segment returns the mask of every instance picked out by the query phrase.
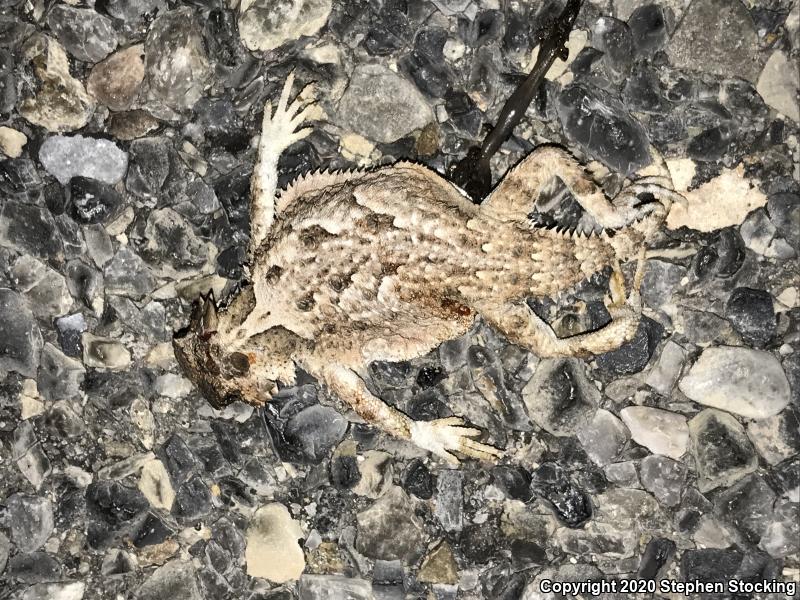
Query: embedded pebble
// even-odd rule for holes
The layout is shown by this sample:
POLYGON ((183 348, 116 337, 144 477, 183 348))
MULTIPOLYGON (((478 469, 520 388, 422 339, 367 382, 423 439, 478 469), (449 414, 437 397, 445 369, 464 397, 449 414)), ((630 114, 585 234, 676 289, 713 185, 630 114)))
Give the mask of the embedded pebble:
POLYGON ((17 289, 25 294, 28 303, 32 308, 35 316, 45 319, 49 319, 65 314, 70 308, 73 302, 65 278, 58 272, 32 257, 23 255, 11 266, 11 271, 17 282, 17 289))
POLYGON ((747 474, 754 471, 758 465, 758 457, 741 424, 730 414, 714 409, 705 409, 689 422, 689 430, 691 437, 691 449, 696 461, 699 476, 698 487, 702 493, 722 486, 727 487, 747 474))
POLYGON ((65 249, 63 240, 57 223, 50 212, 43 208, 13 201, 7 199, 0 208, 0 245, 45 260, 52 260, 58 263, 64 260, 65 249))
POLYGON ((554 435, 561 436, 572 436, 592 419, 601 395, 586 376, 583 365, 577 359, 546 359, 539 363, 534 375, 522 390, 522 395, 530 417, 539 427, 554 435))
POLYGON ((42 345, 42 337, 33 315, 23 296, 7 288, 0 288, 0 373, 4 376, 10 371, 15 371, 25 376, 35 377, 37 368, 39 364, 39 355, 42 345))
POLYGON ((577 436, 587 454, 596 465, 604 466, 614 462, 627 444, 630 434, 626 426, 608 410, 598 409, 589 423, 577 432, 577 436))
POLYGON ((54 134, 77 130, 85 126, 95 110, 96 102, 86 91, 81 81, 71 76, 69 62, 64 49, 56 40, 42 36, 32 41, 26 51, 26 58, 34 64, 34 71, 41 84, 36 94, 24 99, 19 106, 19 113, 31 123, 43 127, 54 134))
POLYGON ((759 188, 757 183, 745 177, 743 165, 739 165, 734 169, 723 168, 722 173, 693 190, 683 193, 687 202, 673 203, 666 219, 667 228, 675 230, 684 227, 707 232, 742 223, 747 214, 767 203, 767 197, 759 188))
POLYGON ((680 459, 687 450, 689 439, 689 429, 686 422, 686 418, 681 415, 660 409, 641 406, 632 406, 620 410, 620 416, 629 429, 632 439, 637 443, 647 448, 655 454, 662 454, 674 459, 680 459))
POLYGON ((771 353, 748 348, 729 346, 707 348, 680 382, 678 387, 689 398, 703 405, 717 408, 752 419, 760 419, 776 415, 790 403, 790 387, 780 363, 771 353))
POLYGON ((787 499, 779 499, 773 507, 771 518, 764 529, 759 542, 759 547, 775 558, 782 558, 792 555, 796 555, 800 548, 800 505, 787 499))
POLYGON ((325 25, 332 6, 331 0, 289 0, 277 3, 266 0, 251 0, 241 12, 238 23, 239 33, 243 44, 251 51, 265 51, 272 50, 288 41, 315 34, 325 25))
POLYGON ((247 564, 247 573, 251 576, 264 578, 275 583, 281 583, 298 579, 305 568, 305 561, 303 552, 297 541, 305 536, 298 523, 292 519, 286 507, 276 502, 260 507, 255 513, 247 529, 245 557, 247 564))
POLYGON ((129 246, 122 246, 112 260, 106 264, 104 270, 106 289, 108 293, 125 295, 137 300, 155 289, 156 281, 148 265, 129 246))
POLYGON ((659 502, 665 506, 675 506, 680 502, 682 490, 686 479, 687 469, 683 464, 663 456, 653 455, 643 458, 640 467, 640 479, 643 486, 654 495, 659 502))
POLYGON ((111 141, 106 139, 85 137, 81 135, 67 136, 56 135, 47 138, 39 149, 39 158, 45 169, 63 184, 67 184, 73 177, 80 176, 113 185, 122 179, 127 169, 128 155, 111 141))
POLYGON ((175 498, 175 493, 164 465, 160 460, 154 458, 146 462, 142 467, 138 487, 153 507, 171 511, 175 498))
POLYGON ((360 65, 354 72, 349 85, 338 106, 338 114, 343 124, 366 138, 379 142, 387 143, 392 142, 422 128, 434 119, 429 105, 413 85, 396 73, 381 65, 360 65))
POLYGON ((137 590, 135 596, 136 600, 162 600, 166 598, 173 600, 202 600, 203 596, 198 585, 195 569, 191 562, 179 560, 173 560, 157 568, 137 590))
POLYGON ((53 506, 50 500, 41 497, 15 493, 8 497, 4 502, 6 511, 4 525, 10 533, 10 538, 20 552, 31 552, 42 547, 50 536, 55 526, 53 506))
POLYGON ((647 375, 645 380, 648 385, 663 395, 669 395, 674 386, 681 374, 682 370, 687 358, 687 352, 685 348, 670 339, 664 346, 656 363, 647 375))
POLYGON ((461 472, 454 470, 441 471, 437 479, 437 485, 434 514, 445 531, 452 532, 461 530, 463 523, 463 476, 461 472))
POLYGON ((569 528, 577 528, 592 517, 592 503, 587 493, 575 484, 563 468, 554 463, 544 463, 533 472, 531 487, 534 492, 548 501, 558 518, 569 528))
POLYGON ((324 575, 304 574, 300 579, 298 588, 300 600, 337 600, 341 598, 347 598, 347 600, 374 600, 373 587, 370 582, 366 580, 338 575, 324 575))
POLYGON ((737 529, 749 543, 757 545, 772 520, 773 514, 773 506, 776 499, 775 493, 760 475, 750 474, 716 496, 715 503, 715 509, 720 518, 737 529))
POLYGON ((90 367, 118 370, 124 369, 131 363, 131 356, 129 351, 122 343, 117 340, 110 338, 99 337, 87 332, 82 335, 82 343, 84 350, 83 359, 85 364, 90 367))
POLYGON ((116 52, 103 61, 97 64, 92 70, 87 81, 87 89, 98 101, 114 111, 123 111, 129 109, 136 98, 138 94, 145 75, 143 56, 143 46, 138 44, 116 52))
POLYGON ((667 41, 669 36, 668 23, 670 16, 670 10, 656 2, 639 6, 635 9, 627 20, 627 24, 630 29, 633 45, 638 53, 642 55, 651 55, 662 48, 667 41))
POLYGON ((425 552, 421 542, 424 538, 423 524, 414 511, 415 503, 398 487, 392 487, 369 508, 357 514, 357 531, 356 546, 359 552, 371 558, 386 560, 402 560, 406 565, 414 562, 425 552))
POLYGON ((574 84, 565 88, 559 95, 557 109, 560 120, 569 139, 580 146, 593 158, 600 161, 612 169, 627 175, 650 163, 647 136, 642 126, 630 115, 619 101, 603 90, 582 85, 574 84))
POLYGON ((774 334, 776 329, 776 321, 772 295, 764 290, 748 288, 736 288, 732 292, 725 306, 726 317, 740 334, 746 343, 758 347, 764 347, 774 334))
POLYGON ((747 433, 749 438, 758 452, 769 464, 774 465, 797 454, 800 450, 800 415, 797 408, 790 406, 777 415, 753 421, 747 424, 747 433))
POLYGON ((17 158, 22 155, 22 150, 27 142, 27 136, 23 133, 15 129, 3 125, 0 129, 0 151, 10 158, 17 158))
POLYGON ((767 104, 778 112, 797 122, 800 122, 800 109, 796 95, 796 91, 800 85, 796 67, 782 50, 775 50, 770 56, 758 78, 756 89, 767 104))
POLYGON ((166 117, 174 116, 172 111, 181 111, 192 108, 199 99, 211 74, 211 70, 203 43, 201 29, 194 11, 189 7, 182 7, 172 11, 160 12, 151 26, 145 42, 145 67, 150 93, 155 101, 162 103, 167 110, 162 113, 166 117))
POLYGON ((704 71, 729 76, 735 76, 754 82, 762 68, 759 62, 758 38, 752 19, 743 3, 724 0, 705 0, 691 2, 671 40, 667 53, 673 66, 692 69, 701 65, 704 71))
POLYGON ((88 8, 79 8, 63 4, 57 4, 50 10, 47 19, 48 24, 69 53, 78 60, 93 63, 100 61, 116 48, 118 41, 117 35, 110 19, 88 8))

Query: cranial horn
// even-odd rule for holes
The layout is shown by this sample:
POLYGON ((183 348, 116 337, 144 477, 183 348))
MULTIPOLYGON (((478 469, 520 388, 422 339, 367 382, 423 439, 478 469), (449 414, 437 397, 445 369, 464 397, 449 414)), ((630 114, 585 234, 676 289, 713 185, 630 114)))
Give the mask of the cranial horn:
POLYGON ((202 319, 200 325, 200 333, 203 335, 209 335, 217 331, 218 325, 218 320, 216 304, 213 295, 213 290, 209 294, 202 299, 203 307, 202 319))

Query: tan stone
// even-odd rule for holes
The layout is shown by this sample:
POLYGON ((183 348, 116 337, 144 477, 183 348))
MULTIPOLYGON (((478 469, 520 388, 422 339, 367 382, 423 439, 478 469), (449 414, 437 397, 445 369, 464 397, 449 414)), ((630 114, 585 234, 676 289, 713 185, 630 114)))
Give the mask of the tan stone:
POLYGON ((442 541, 439 545, 426 556, 419 571, 418 577, 419 581, 427 583, 451 584, 455 584, 459 581, 458 568, 450 546, 446 541, 442 541))
POLYGON ((139 44, 116 52, 95 66, 88 79, 87 86, 88 92, 113 111, 120 111, 127 110, 136 98, 144 78, 143 45, 139 44))
POLYGON ((24 133, 3 125, 0 129, 0 151, 10 158, 18 158, 22 153, 22 148, 27 142, 27 138, 24 133))
POLYGON ((299 578, 305 567, 305 560, 303 552, 297 541, 305 536, 298 523, 292 519, 286 507, 278 502, 260 507, 255 513, 247 531, 245 555, 248 575, 267 579, 275 583, 282 583, 299 578))
POLYGON ((694 190, 683 193, 687 201, 673 204, 666 220, 667 227, 674 230, 684 226, 695 230, 707 232, 742 223, 747 214, 767 203, 767 196, 757 188, 755 182, 744 176, 744 167, 740 164, 734 169, 724 169, 720 175, 694 190))
POLYGON ((138 486, 139 489, 147 499, 153 507, 160 508, 170 511, 174 502, 175 494, 167 471, 163 463, 159 460, 154 458, 143 465, 138 486))

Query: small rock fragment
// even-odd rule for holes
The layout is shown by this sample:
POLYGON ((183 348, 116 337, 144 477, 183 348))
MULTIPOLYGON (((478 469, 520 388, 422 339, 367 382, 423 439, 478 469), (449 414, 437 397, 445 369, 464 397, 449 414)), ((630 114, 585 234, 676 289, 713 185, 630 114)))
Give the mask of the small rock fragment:
POLYGON ((18 250, 23 253, 60 264, 64 259, 64 243, 57 224, 49 210, 44 208, 23 203, 4 199, 0 207, 0 246, 18 250))
POLYGON ((40 548, 50 536, 54 527, 54 518, 52 502, 45 498, 15 493, 5 501, 6 513, 5 525, 10 532, 11 539, 20 552, 31 552, 40 548))
POLYGON ((318 32, 326 23, 332 7, 332 0, 281 0, 277 2, 273 0, 252 0, 241 4, 238 24, 239 34, 244 45, 251 51, 270 51, 287 42, 296 40, 303 36, 311 36, 318 32))
POLYGON ((9 371, 15 371, 27 377, 35 377, 39 362, 39 354, 42 347, 42 339, 40 331, 33 314, 22 296, 15 291, 5 288, 0 288, 0 379, 4 378, 9 371))
POLYGON ((620 101, 603 90, 582 84, 573 84, 566 87, 559 95, 557 109, 559 118, 567 136, 574 142, 578 144, 591 156, 616 171, 627 175, 650 163, 649 144, 646 132, 640 123, 630 115, 620 101))
POLYGON ((758 37, 751 17, 744 3, 725 0, 695 0, 689 5, 669 43, 667 49, 671 64, 676 67, 688 69, 697 69, 730 77, 738 77, 754 82, 762 68, 759 61, 758 37))
POLYGON ((532 378, 522 390, 522 395, 530 417, 538 426, 556 436, 572 436, 592 419, 600 398, 600 393, 587 378, 582 364, 578 359, 568 358, 564 359, 547 359, 540 362, 532 378))
POLYGON ((759 77, 756 88, 759 94, 769 106, 796 122, 800 122, 800 109, 797 98, 797 90, 800 85, 796 65, 790 61, 783 50, 775 50, 770 56, 759 77))
POLYGON ((122 246, 112 260, 106 264, 104 271, 106 283, 106 293, 122 295, 137 300, 154 290, 156 286, 156 280, 149 267, 129 246, 122 246))
POLYGON ((418 573, 418 580, 425 583, 442 584, 448 584, 452 585, 458 583, 458 568, 449 544, 444 540, 428 554, 423 561, 418 573))
POLYGON ((42 36, 34 37, 27 44, 24 55, 34 64, 34 71, 41 84, 36 94, 23 100, 19 106, 19 113, 30 122, 55 133, 67 132, 82 128, 89 120, 95 109, 95 101, 85 90, 83 84, 70 74, 68 59, 62 46, 53 39, 42 36))
POLYGON ((776 321, 772 295, 768 291, 741 287, 733 290, 726 304, 725 311, 726 317, 740 334, 747 344, 762 347, 771 339, 775 332, 776 326, 776 321))
POLYGON ((795 407, 789 406, 778 415, 750 422, 747 426, 747 434, 759 453, 769 464, 774 465, 799 453, 800 449, 800 415, 795 407))
POLYGON ((201 600, 205 597, 200 591, 197 581, 195 569, 191 563, 178 560, 173 560, 156 569, 144 583, 138 589, 135 596, 135 600, 201 600))
POLYGON ((72 177, 79 176, 86 177, 112 185, 120 181, 125 174, 128 164, 128 154, 117 147, 112 141, 100 138, 90 138, 79 135, 69 136, 56 135, 46 139, 39 150, 39 158, 44 168, 63 184, 67 184, 72 177))
POLYGON ((682 489, 686 479, 687 468, 681 463, 662 456, 652 455, 644 458, 640 466, 640 480, 644 487, 654 495, 659 502, 665 506, 671 507, 677 505, 681 499, 682 489))
POLYGON ((532 490, 551 504, 557 517, 569 528, 575 528, 580 526, 592 517, 592 503, 587 493, 576 485, 567 472, 556 463, 544 463, 532 473, 532 490))
POLYGON ((141 472, 138 486, 140 490, 153 507, 163 509, 167 511, 171 510, 175 497, 175 493, 164 465, 160 460, 154 458, 143 465, 141 472))
POLYGON ((23 133, 15 129, 3 125, 0 129, 0 151, 10 158, 16 158, 21 156, 23 147, 27 142, 27 136, 23 133))
POLYGON ((273 503, 261 507, 254 514, 246 534, 247 546, 245 552, 248 576, 266 578, 276 584, 298 579, 305 568, 305 560, 303 552, 297 541, 305 537, 298 523, 293 520, 285 506, 279 503, 273 503))
POLYGON ((776 499, 775 493, 761 477, 755 474, 750 474, 719 494, 715 500, 715 511, 723 520, 736 527, 748 542, 757 545, 772 520, 773 514, 773 506, 776 499))
POLYGON ((100 61, 116 48, 118 41, 117 34, 113 28, 111 19, 89 8, 79 8, 63 4, 57 4, 50 10, 47 19, 49 27, 53 31, 69 53, 78 60, 93 63, 100 61))
MULTIPOLYGON (((774 506, 771 519, 764 530, 758 546, 775 558, 782 558, 794 555, 800 550, 800 505, 787 499, 779 499, 774 506)), ((0 572, 3 570, 0 565, 0 572)))
POLYGON ((686 349, 669 339, 665 344, 657 361, 646 377, 646 383, 662 395, 668 396, 678 379, 681 373, 687 357, 687 353, 686 349))
POLYGON ((599 409, 589 423, 577 432, 578 439, 592 461, 599 466, 604 466, 614 462, 627 444, 630 434, 626 426, 615 416, 607 410, 599 409))
POLYGON ((344 125, 360 135, 377 142, 390 143, 426 126, 433 118, 429 104, 417 89, 409 82, 393 71, 379 64, 369 64, 356 67, 348 87, 339 104, 338 113, 344 125))
POLYGON ((746 215, 757 208, 764 206, 767 202, 767 196, 758 189, 755 181, 745 178, 743 165, 739 164, 735 169, 724 168, 721 174, 691 191, 683 192, 686 202, 673 203, 666 220, 667 227, 674 230, 684 226, 695 230, 707 232, 742 223, 746 215))
POLYGON ((678 460, 687 450, 689 439, 689 430, 685 418, 681 415, 660 409, 641 406, 634 406, 623 409, 620 413, 621 418, 630 430, 632 439, 655 454, 661 454, 678 460))
POLYGON ((714 409, 705 409, 689 422, 689 429, 692 440, 691 449, 695 457, 699 476, 698 487, 702 493, 722 486, 728 486, 756 469, 758 465, 758 458, 740 423, 730 414, 714 409))
POLYGON ((392 487, 369 508, 357 514, 358 532, 355 545, 360 553, 372 558, 386 560, 401 560, 407 564, 415 563, 424 551, 424 530, 422 522, 414 513, 415 503, 398 487, 392 487))
POLYGON ((440 472, 437 481, 437 488, 434 513, 445 531, 450 532, 461 530, 463 523, 463 474, 457 470, 445 470, 440 472))
POLYGON ((300 579, 298 588, 300 600, 337 600, 341 599, 354 600, 374 600, 373 587, 369 581, 338 575, 322 575, 304 574, 300 579))
POLYGON ((118 370, 124 369, 131 363, 131 357, 130 353, 120 341, 114 339, 99 337, 87 332, 82 335, 82 342, 84 349, 83 359, 85 364, 90 367, 118 370))
POLYGON ((105 60, 94 67, 88 79, 87 90, 100 102, 113 111, 123 111, 129 109, 138 94, 145 75, 143 56, 144 47, 138 44, 119 51, 110 56, 105 60))
POLYGON ((770 353, 743 347, 722 346, 707 348, 679 384, 680 390, 689 398, 701 404, 717 408, 752 419, 760 419, 776 415, 790 402, 790 390, 789 383, 779 361, 770 353))
MULTIPOLYGON (((160 12, 150 28, 145 44, 145 69, 150 86, 150 92, 156 102, 162 102, 168 110, 180 112, 193 107, 203 93, 211 71, 204 45, 200 28, 192 8, 185 6, 172 11, 160 12)), ((167 112, 166 116, 172 117, 172 113, 167 112)))

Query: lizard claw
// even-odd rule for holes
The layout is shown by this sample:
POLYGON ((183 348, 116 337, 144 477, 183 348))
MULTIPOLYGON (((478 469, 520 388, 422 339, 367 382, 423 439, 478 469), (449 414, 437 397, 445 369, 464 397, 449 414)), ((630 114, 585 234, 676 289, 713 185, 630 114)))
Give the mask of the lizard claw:
POLYGON ((411 439, 415 444, 442 458, 453 466, 458 466, 459 460, 450 452, 455 451, 470 457, 489 462, 494 462, 503 456, 503 452, 491 446, 483 444, 472 439, 481 433, 479 429, 464 426, 464 420, 458 417, 450 417, 431 421, 415 421, 410 424, 411 439))
POLYGON ((262 128, 261 144, 269 144, 274 147, 286 148, 292 144, 308 136, 313 128, 302 126, 310 115, 312 106, 316 101, 304 103, 298 97, 311 88, 313 84, 307 86, 290 102, 291 91, 294 81, 294 74, 290 73, 284 84, 276 107, 273 114, 272 105, 269 101, 265 107, 262 128))

